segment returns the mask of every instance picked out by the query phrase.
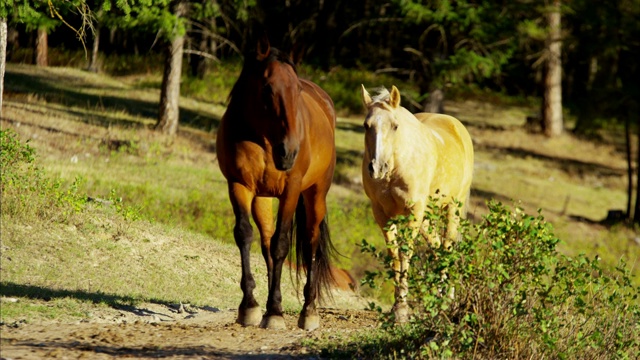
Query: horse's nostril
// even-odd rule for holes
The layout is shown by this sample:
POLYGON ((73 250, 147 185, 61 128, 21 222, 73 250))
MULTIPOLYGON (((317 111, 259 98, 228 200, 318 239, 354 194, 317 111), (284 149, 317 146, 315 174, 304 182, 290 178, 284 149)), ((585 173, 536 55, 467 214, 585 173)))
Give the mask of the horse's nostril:
POLYGON ((373 162, 370 162, 368 168, 370 173, 373 174, 374 172, 374 167, 373 162))

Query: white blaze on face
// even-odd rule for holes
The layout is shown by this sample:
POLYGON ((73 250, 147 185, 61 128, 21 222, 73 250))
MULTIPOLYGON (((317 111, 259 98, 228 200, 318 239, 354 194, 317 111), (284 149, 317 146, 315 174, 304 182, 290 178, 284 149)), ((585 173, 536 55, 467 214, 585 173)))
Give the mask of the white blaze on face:
POLYGON ((367 164, 370 177, 374 179, 383 179, 387 174, 388 170, 388 154, 384 153, 387 151, 385 141, 389 131, 387 121, 384 117, 384 115, 378 113, 373 115, 368 119, 369 127, 367 131, 370 160, 370 164, 367 164))
POLYGON ((374 161, 379 163, 380 159, 379 158, 383 150, 383 140, 382 131, 380 131, 382 128, 382 118, 380 115, 376 115, 374 121, 375 119, 375 123, 373 127, 375 129, 376 129, 375 133, 376 139, 375 150, 375 154, 374 161))

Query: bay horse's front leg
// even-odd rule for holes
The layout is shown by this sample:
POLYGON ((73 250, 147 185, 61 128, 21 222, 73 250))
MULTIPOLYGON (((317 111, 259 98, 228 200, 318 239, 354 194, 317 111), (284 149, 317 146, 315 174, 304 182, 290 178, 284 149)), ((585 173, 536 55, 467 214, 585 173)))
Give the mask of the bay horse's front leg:
POLYGON ((272 206, 273 202, 273 198, 265 197, 255 197, 253 203, 252 212, 253 218, 260 234, 261 244, 261 251, 267 267, 268 283, 268 288, 270 287, 273 276, 273 261, 270 250, 271 240, 275 231, 275 226, 273 220, 273 211, 272 206))
POLYGON ((261 327, 271 329, 285 329, 286 327, 283 316, 281 286, 281 279, 283 264, 289 252, 291 237, 291 230, 293 218, 299 195, 299 192, 291 192, 280 200, 276 229, 271 241, 271 245, 270 252, 273 263, 273 274, 270 282, 269 291, 265 314, 260 325, 261 327))
POLYGON ((254 197, 253 193, 243 186, 237 183, 229 184, 229 195, 235 217, 234 236, 235 241, 240 251, 241 259, 242 276, 240 285, 243 293, 243 298, 238 309, 238 316, 236 322, 244 326, 255 326, 259 324, 261 319, 261 312, 258 304, 254 297, 253 290, 257 287, 251 271, 250 260, 250 251, 253 240, 253 233, 250 218, 251 205, 254 197))

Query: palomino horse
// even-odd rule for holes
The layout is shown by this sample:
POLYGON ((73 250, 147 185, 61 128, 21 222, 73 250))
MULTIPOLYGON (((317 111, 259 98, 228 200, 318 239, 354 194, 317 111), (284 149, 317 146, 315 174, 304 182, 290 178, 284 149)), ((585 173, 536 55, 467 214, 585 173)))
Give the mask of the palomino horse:
POLYGON ((305 269, 307 277, 304 292, 305 301, 298 322, 300 328, 312 330, 320 326, 316 303, 333 283, 330 259, 334 250, 329 237, 325 198, 331 185, 336 159, 334 135, 336 118, 332 100, 320 87, 309 81, 298 78, 295 67, 289 57, 271 46, 264 37, 257 45, 255 54, 246 57, 241 73, 230 94, 230 100, 217 134, 217 153, 219 166, 228 183, 228 191, 235 217, 234 236, 241 255, 242 269, 241 286, 243 298, 239 308, 237 322, 245 326, 259 325, 264 328, 279 329, 285 327, 281 302, 281 273, 292 242, 292 237, 296 238, 297 269, 305 269), (251 215, 259 231, 263 256, 267 266, 269 292, 264 317, 253 294, 255 284, 250 265, 250 250, 253 238, 250 220, 251 215), (273 197, 279 200, 275 229, 272 211, 273 197), (294 212, 296 225, 294 235, 294 212))
MULTIPOLYGON (((362 98, 368 112, 364 121, 365 135, 365 149, 362 167, 363 187, 371 201, 374 218, 383 232, 393 263, 395 275, 395 301, 393 312, 397 322, 405 322, 408 318, 407 294, 408 290, 407 272, 412 251, 411 243, 408 251, 400 251, 396 240, 397 230, 395 225, 389 226, 389 220, 399 215, 414 215, 409 225, 414 229, 414 238, 422 228, 428 228, 428 223, 423 220, 430 196, 436 198, 439 204, 447 207, 448 225, 444 244, 447 249, 457 237, 460 218, 466 216, 466 210, 460 210, 452 201, 457 200, 466 205, 469 195, 474 162, 472 141, 465 127, 456 119, 448 115, 425 113, 413 114, 400 105, 400 93, 394 85, 390 93, 385 89, 373 99, 362 85, 362 98)), ((432 246, 440 246, 440 239, 432 235, 429 241, 432 246)))

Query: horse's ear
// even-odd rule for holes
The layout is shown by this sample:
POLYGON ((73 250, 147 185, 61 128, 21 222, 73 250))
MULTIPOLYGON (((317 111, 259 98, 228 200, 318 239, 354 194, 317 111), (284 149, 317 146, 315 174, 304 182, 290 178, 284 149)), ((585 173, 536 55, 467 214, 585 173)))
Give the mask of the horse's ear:
POLYGON ((362 98, 364 105, 368 108, 372 102, 372 99, 370 95, 366 89, 365 88, 363 84, 361 84, 361 88, 362 98))
POLYGON ((394 109, 398 108, 400 104, 401 98, 400 93, 396 86, 393 85, 390 94, 389 101, 389 105, 394 109))
POLYGON ((256 52, 257 56, 256 57, 258 61, 261 61, 268 57, 270 53, 270 44, 268 38, 266 34, 263 34, 259 39, 256 46, 256 52))

